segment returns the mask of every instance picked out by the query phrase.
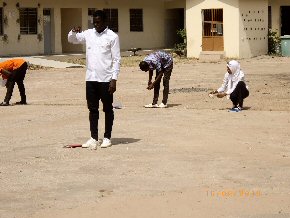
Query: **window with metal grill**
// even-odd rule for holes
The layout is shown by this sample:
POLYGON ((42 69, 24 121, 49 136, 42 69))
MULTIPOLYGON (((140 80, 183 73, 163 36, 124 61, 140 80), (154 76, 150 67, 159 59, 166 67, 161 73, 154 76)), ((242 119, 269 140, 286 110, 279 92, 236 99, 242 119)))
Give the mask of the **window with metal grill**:
POLYGON ((0 23, 0 35, 3 35, 3 25, 4 21, 3 16, 3 8, 0 8, 0 20, 1 18, 0 23))
POLYGON ((106 15, 107 20, 107 24, 110 29, 115 32, 118 32, 118 9, 104 9, 104 11, 106 15))
POLYGON ((143 9, 130 9, 130 31, 133 32, 143 32, 143 9))
POLYGON ((21 8, 19 9, 20 17, 20 34, 37 34, 37 8, 21 8))
POLYGON ((204 9, 206 10, 202 10, 203 18, 203 36, 223 36, 223 9, 204 9))

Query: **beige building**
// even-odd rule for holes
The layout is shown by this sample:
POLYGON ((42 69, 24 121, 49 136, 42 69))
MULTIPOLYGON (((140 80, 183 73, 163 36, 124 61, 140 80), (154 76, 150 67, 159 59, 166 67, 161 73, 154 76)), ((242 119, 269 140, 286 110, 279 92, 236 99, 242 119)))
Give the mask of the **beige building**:
POLYGON ((81 26, 84 30, 92 27, 92 14, 95 9, 105 9, 109 19, 109 27, 118 33, 122 50, 127 50, 133 47, 139 47, 143 49, 169 48, 181 41, 176 34, 177 29, 187 28, 188 57, 199 57, 202 52, 220 52, 226 56, 239 58, 256 56, 267 53, 267 39, 268 25, 282 34, 290 34, 289 27, 289 12, 290 0, 158 0, 148 0, 144 1, 138 0, 65 0, 61 1, 55 0, 0 0, 0 56, 55 54, 78 52, 84 52, 84 47, 80 45, 73 45, 67 42, 67 33, 74 26, 81 26))
POLYGON ((289 22, 290 18, 290 0, 273 0, 271 1, 265 0, 187 0, 186 5, 186 23, 188 46, 188 57, 199 57, 202 53, 210 54, 214 54, 218 53, 223 54, 227 57, 236 58, 246 58, 266 54, 268 50, 268 27, 272 28, 282 35, 290 34, 290 26, 289 22))
POLYGON ((121 50, 126 50, 133 47, 139 47, 144 49, 157 48, 172 47, 176 41, 176 29, 184 28, 184 15, 185 1, 180 1, 148 0, 144 1, 138 0, 68 0, 58 1, 60 0, 0 0, 0 17, 2 20, 0 28, 0 56, 21 55, 54 54, 85 51, 82 45, 73 45, 67 42, 67 35, 70 29, 75 26, 81 26, 83 30, 92 27, 92 14, 95 9, 106 9, 110 22, 109 24, 110 28, 117 32, 120 37, 121 50))

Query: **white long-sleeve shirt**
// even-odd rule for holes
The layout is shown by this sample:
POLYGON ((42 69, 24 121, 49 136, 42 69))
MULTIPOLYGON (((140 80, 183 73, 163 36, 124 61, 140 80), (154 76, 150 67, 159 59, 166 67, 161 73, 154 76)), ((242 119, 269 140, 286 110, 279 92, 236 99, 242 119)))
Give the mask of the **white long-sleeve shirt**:
POLYGON ((224 77, 222 86, 217 90, 220 94, 220 92, 224 92, 229 95, 233 92, 237 85, 239 81, 244 81, 244 75, 243 71, 240 71, 238 75, 230 74, 227 72, 224 77))
POLYGON ((75 44, 86 44, 86 64, 87 68, 86 73, 86 81, 110 82, 113 79, 117 81, 120 70, 120 59, 121 61, 119 39, 118 35, 111 30, 107 28, 101 33, 98 33, 95 28, 86 30, 80 33, 76 33, 71 30, 68 34, 68 42, 75 44))

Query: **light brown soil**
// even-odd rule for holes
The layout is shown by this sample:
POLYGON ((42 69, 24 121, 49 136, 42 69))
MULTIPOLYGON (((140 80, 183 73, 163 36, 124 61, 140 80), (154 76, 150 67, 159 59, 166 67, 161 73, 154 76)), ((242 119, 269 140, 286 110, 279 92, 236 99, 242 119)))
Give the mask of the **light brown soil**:
MULTIPOLYGON (((195 60, 175 64, 170 84, 172 89, 169 98, 169 109, 146 109, 142 106, 152 101, 152 91, 146 91, 148 75, 134 67, 122 67, 114 102, 122 104, 123 109, 115 110, 115 121, 111 148, 92 151, 80 148, 70 149, 63 148, 64 145, 85 142, 89 137, 88 112, 85 99, 85 69, 42 69, 29 71, 25 81, 29 105, 21 106, 1 107, 0 156, 0 218, 46 218, 145 217, 167 218, 202 217, 276 217, 290 217, 290 144, 289 139, 290 117, 290 59, 264 56, 256 58, 241 60, 241 65, 246 75, 246 79, 250 89, 250 96, 245 102, 246 109, 240 113, 229 113, 230 101, 226 99, 209 99, 207 92, 220 86, 225 72, 225 62, 215 63, 200 63, 195 60)), ((101 110, 99 126, 101 139, 104 131, 104 114, 101 110)), ((19 100, 19 94, 16 86, 11 103, 19 100)), ((4 98, 6 89, 0 87, 0 98, 4 98)))

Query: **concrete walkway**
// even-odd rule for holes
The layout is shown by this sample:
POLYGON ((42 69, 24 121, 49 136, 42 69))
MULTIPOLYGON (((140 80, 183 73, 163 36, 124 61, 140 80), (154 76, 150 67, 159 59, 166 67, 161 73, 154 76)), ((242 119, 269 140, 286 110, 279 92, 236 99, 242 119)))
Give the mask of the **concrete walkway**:
POLYGON ((30 64, 37 65, 45 67, 58 68, 82 68, 86 66, 84 65, 82 65, 65 62, 58 61, 45 59, 45 56, 41 57, 37 56, 29 56, 25 57, 16 57, 10 58, 12 57, 6 58, 1 58, 0 62, 10 59, 21 58, 25 60, 30 64))

